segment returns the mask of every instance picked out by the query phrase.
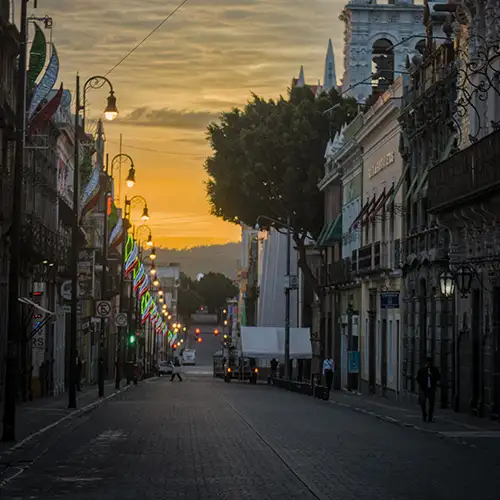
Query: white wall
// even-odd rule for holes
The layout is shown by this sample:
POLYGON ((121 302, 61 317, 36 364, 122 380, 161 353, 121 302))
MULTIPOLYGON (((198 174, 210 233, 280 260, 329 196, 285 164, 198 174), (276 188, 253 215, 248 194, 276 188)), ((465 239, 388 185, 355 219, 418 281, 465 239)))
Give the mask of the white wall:
MULTIPOLYGON (((287 236, 272 229, 268 234, 262 245, 262 268, 259 299, 258 306, 258 313, 257 326, 283 327, 285 320, 285 306, 284 277, 286 273, 286 260, 287 236)), ((293 290, 290 294, 290 326, 294 327, 298 326, 298 290, 293 290)), ((291 274, 297 274, 297 254, 293 247, 292 241, 291 266, 291 274)))

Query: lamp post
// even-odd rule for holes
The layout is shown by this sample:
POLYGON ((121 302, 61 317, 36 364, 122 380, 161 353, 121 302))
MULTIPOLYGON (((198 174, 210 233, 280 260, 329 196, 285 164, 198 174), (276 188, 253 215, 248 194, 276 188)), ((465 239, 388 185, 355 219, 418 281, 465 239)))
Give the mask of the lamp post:
POLYGON ((104 113, 107 120, 112 120, 117 117, 118 112, 112 84, 107 78, 100 76, 93 76, 86 81, 83 87, 83 104, 81 104, 80 95, 80 78, 78 73, 76 77, 75 96, 74 148, 73 196, 73 212, 71 266, 72 285, 71 300, 71 310, 69 370, 69 397, 68 408, 76 408, 76 352, 77 334, 78 286, 78 265, 79 253, 80 199, 79 179, 80 175, 79 169, 80 129, 84 132, 85 120, 85 114, 80 125, 80 113, 85 112, 86 94, 89 89, 94 88, 101 88, 104 84, 108 84, 110 91, 104 113))
POLYGON ((119 153, 112 158, 111 165, 111 172, 119 168, 118 196, 118 200, 120 200, 121 192, 121 173, 122 159, 125 158, 130 162, 130 166, 128 174, 126 181, 127 187, 132 188, 135 184, 136 181, 135 176, 135 165, 133 159, 127 154, 123 153, 119 153), (115 164, 119 160, 118 166, 115 164))
MULTIPOLYGON (((125 233, 122 246, 122 260, 120 280, 120 312, 124 312, 122 309, 125 302, 125 269, 126 259, 125 252, 127 241, 126 235, 128 232, 130 216, 132 205, 138 202, 144 205, 141 219, 145 221, 149 220, 149 212, 146 200, 141 195, 134 195, 131 199, 125 198, 124 212, 123 217, 123 225, 125 233)), ((122 342, 124 337, 124 327, 119 327, 117 338, 116 353, 115 386, 116 391, 120 389, 121 375, 122 342)))
MULTIPOLYGON (((290 380, 290 315, 291 303, 290 291, 292 287, 291 278, 291 230, 291 222, 290 217, 288 214, 286 219, 287 239, 286 271, 285 280, 285 305, 284 352, 285 374, 285 380, 290 380)), ((283 223, 268 216, 261 215, 257 217, 255 228, 259 230, 259 219, 266 219, 279 225, 283 225, 283 223)))

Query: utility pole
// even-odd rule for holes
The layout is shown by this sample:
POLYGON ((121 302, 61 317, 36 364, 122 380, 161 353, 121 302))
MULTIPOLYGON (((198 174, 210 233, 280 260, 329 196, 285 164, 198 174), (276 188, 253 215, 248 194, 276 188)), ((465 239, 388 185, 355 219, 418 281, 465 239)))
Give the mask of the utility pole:
POLYGON ((19 71, 17 86, 16 131, 16 150, 13 177, 13 197, 10 232, 10 253, 9 276, 7 352, 5 384, 5 396, 3 420, 3 441, 15 441, 16 397, 18 387, 19 349, 22 344, 21 337, 24 333, 20 319, 21 312, 19 298, 21 262, 20 258, 22 215, 22 194, 25 140, 26 120, 27 46, 28 31, 27 26, 27 8, 28 0, 21 0, 20 35, 20 50, 18 64, 19 71))
POLYGON ((287 245, 286 268, 286 276, 287 276, 285 292, 285 337, 284 342, 285 380, 290 380, 290 290, 291 284, 290 280, 291 264, 291 225, 290 216, 287 216, 287 245))
MULTIPOLYGON (((101 300, 107 300, 107 277, 108 255, 108 207, 110 195, 109 188, 109 179, 108 175, 109 163, 109 155, 106 153, 105 178, 105 194, 103 232, 102 263, 101 288, 101 300)), ((104 397, 104 368, 105 342, 106 332, 105 325, 106 319, 102 316, 100 326, 99 350, 98 373, 98 393, 99 397, 104 397)))
POLYGON ((76 363, 77 351, 76 347, 77 339, 77 327, 78 323, 77 319, 78 309, 78 271, 79 249, 79 227, 80 211, 79 207, 80 203, 79 188, 79 149, 80 145, 79 136, 79 127, 80 129, 79 117, 81 108, 80 99, 80 78, 78 73, 76 77, 75 96, 74 149, 73 199, 72 249, 71 256, 71 278, 72 283, 71 294, 71 322, 70 326, 69 385, 69 397, 68 408, 76 408, 77 404, 76 399, 76 394, 77 370, 76 363))

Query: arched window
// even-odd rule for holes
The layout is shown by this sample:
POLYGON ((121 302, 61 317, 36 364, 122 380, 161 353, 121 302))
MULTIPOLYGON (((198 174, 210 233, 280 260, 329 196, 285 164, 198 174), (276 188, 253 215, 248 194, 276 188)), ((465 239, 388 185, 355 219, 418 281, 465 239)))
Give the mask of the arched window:
POLYGON ((391 41, 382 38, 375 41, 372 47, 372 86, 377 88, 375 89, 379 91, 385 91, 394 81, 394 60, 393 45, 391 41))

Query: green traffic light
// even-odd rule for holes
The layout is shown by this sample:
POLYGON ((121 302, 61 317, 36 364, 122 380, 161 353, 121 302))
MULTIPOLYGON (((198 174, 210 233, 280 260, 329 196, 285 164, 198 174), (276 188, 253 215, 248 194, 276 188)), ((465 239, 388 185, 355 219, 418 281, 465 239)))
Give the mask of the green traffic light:
POLYGON ((134 344, 136 341, 136 337, 135 335, 131 335, 129 338, 129 342, 130 344, 134 344))

